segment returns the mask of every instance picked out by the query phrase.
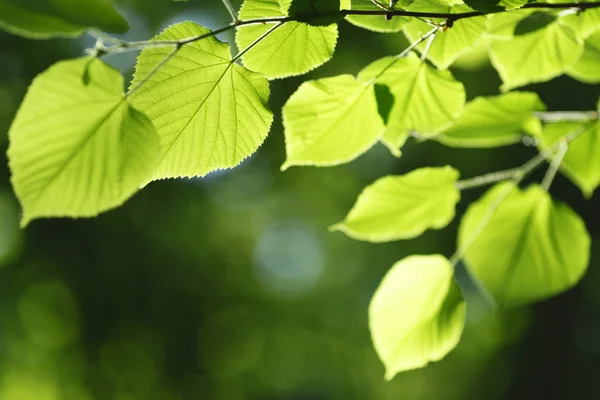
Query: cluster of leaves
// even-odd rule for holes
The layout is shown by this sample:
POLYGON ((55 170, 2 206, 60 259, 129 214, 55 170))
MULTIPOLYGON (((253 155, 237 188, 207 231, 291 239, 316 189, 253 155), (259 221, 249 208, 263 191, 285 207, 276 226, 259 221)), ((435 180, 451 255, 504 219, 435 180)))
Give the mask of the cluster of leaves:
MULTIPOLYGON (((521 168, 473 181, 459 181, 459 172, 450 167, 419 169, 405 175, 384 177, 365 189, 344 221, 331 227, 355 239, 377 242, 414 238, 428 229, 440 229, 453 220, 461 189, 500 181, 467 210, 460 225, 457 255, 450 260, 440 255, 411 256, 394 265, 371 300, 370 323, 375 348, 386 366, 388 379, 403 370, 420 367, 445 356, 461 338, 466 307, 452 267, 462 258, 482 290, 499 306, 524 305, 547 298, 574 286, 588 268, 590 239, 581 218, 566 205, 552 200, 547 189, 558 167, 589 197, 600 183, 600 126, 597 109, 560 123, 544 117, 545 106, 535 93, 508 90, 565 74, 588 83, 600 83, 600 3, 560 5, 508 0, 493 3, 483 0, 421 0, 396 2, 396 9, 381 10, 369 0, 245 0, 229 28, 237 28, 236 43, 242 51, 233 57, 229 45, 215 38, 215 32, 190 21, 173 25, 148 42, 124 42, 108 37, 114 43, 107 47, 101 39, 91 56, 57 63, 34 79, 10 130, 9 156, 13 187, 23 206, 22 226, 40 217, 89 217, 120 205, 141 187, 157 179, 203 176, 218 169, 234 167, 257 150, 268 134, 274 116, 268 107, 269 80, 304 74, 331 59, 337 43, 339 18, 375 32, 403 32, 412 44, 401 54, 374 61, 358 73, 304 82, 283 107, 287 159, 281 169, 302 165, 329 166, 350 162, 381 141, 398 157, 405 142, 414 135, 451 146, 488 148, 513 144, 528 136, 539 145, 540 156, 521 168), (466 101, 465 88, 448 69, 458 57, 482 41, 489 41, 490 57, 503 82, 501 95, 466 101), (124 91, 123 77, 98 58, 104 54, 141 49, 130 90, 124 91), (522 190, 517 186, 525 174, 545 160, 552 161, 547 180, 522 190)), ((127 24, 105 0, 88 0, 84 9, 74 0, 35 1, 0 0, 0 28, 32 38, 78 35, 90 28, 119 33, 127 29, 127 24)))

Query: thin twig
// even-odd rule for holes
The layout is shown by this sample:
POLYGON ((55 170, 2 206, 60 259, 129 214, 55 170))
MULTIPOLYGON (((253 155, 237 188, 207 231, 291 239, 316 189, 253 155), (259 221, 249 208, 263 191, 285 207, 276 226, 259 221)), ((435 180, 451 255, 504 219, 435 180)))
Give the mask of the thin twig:
POLYGON ((424 62, 426 58, 432 44, 435 37, 435 33, 437 32, 437 28, 436 30, 429 38, 421 55, 421 62, 424 62))
MULTIPOLYGON (((349 15, 384 16, 396 16, 430 18, 438 18, 447 19, 448 26, 461 19, 481 16, 503 12, 511 12, 523 9, 572 9, 580 11, 600 7, 600 2, 578 3, 570 2, 572 3, 529 3, 518 9, 510 10, 502 10, 487 12, 481 12, 475 11, 455 14, 451 13, 418 12, 414 11, 396 10, 391 11, 381 10, 343 10, 333 13, 325 13, 314 16, 316 17, 337 17, 342 18, 349 15)), ((124 42, 102 49, 102 54, 122 53, 128 51, 133 51, 149 47, 162 47, 184 45, 217 35, 219 34, 242 26, 282 22, 282 23, 295 21, 306 22, 294 17, 287 17, 282 16, 276 17, 259 18, 241 21, 237 20, 227 25, 207 33, 178 40, 146 41, 124 42)))
POLYGON ((534 115, 538 118, 544 122, 580 122, 591 121, 600 119, 600 113, 597 111, 558 111, 554 112, 535 112, 534 115))

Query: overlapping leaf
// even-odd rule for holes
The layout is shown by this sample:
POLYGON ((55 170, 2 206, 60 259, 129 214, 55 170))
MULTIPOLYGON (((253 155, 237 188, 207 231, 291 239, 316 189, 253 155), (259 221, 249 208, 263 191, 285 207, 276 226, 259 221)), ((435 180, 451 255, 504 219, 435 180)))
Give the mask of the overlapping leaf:
MULTIPOLYGON (((242 59, 245 66, 253 71, 262 73, 270 79, 282 78, 306 73, 328 61, 333 55, 337 41, 338 32, 336 24, 324 27, 311 26, 300 22, 288 22, 276 30, 246 53, 242 59)), ((282 10, 282 3, 278 0, 245 0, 239 12, 239 19, 278 17, 287 16, 287 10, 282 10)), ((249 46, 274 26, 276 23, 267 23, 239 27, 236 36, 236 41, 240 49, 244 49, 249 46)), ((283 8, 289 7, 291 3, 288 1, 283 3, 283 8)))
POLYGON ((23 225, 36 218, 54 216, 89 217, 122 204, 129 197, 147 180, 152 176, 158 157, 158 137, 152 123, 142 114, 131 107, 123 96, 123 79, 119 73, 98 60, 89 58, 59 62, 35 79, 25 99, 10 130, 10 147, 8 153, 14 189, 23 207, 23 225))
POLYGON ((306 82, 290 98, 283 109, 283 121, 285 130, 287 157, 283 169, 296 165, 309 165, 322 166, 335 165, 350 161, 366 151, 378 141, 386 128, 379 112, 373 84, 364 84, 351 75, 342 75, 336 77, 306 82))
POLYGON ((567 74, 581 81, 588 83, 600 83, 600 30, 599 30, 587 38, 584 43, 584 51, 578 62, 567 68, 567 74))
POLYGON ((384 242, 393 240, 414 238, 420 235, 428 228, 438 229, 447 225, 454 217, 456 204, 460 198, 460 194, 456 187, 459 172, 450 167, 442 168, 425 168, 419 169, 402 176, 389 176, 380 179, 373 184, 364 189, 353 208, 343 222, 332 227, 333 230, 339 230, 356 239, 374 242, 384 242))
MULTIPOLYGON (((484 34, 486 19, 483 17, 467 18, 456 21, 451 28, 437 33, 427 53, 427 59, 429 60, 440 69, 446 69, 451 66, 454 61, 463 54, 477 44, 484 34)), ((421 20, 414 18, 404 27, 404 32, 410 42, 414 42, 431 29, 430 25, 421 20)), ((456 13, 467 12, 471 10, 463 5, 461 6, 449 7, 443 12, 456 13)), ((422 43, 417 47, 422 52, 427 43, 422 43)))
MULTIPOLYGON (((233 167, 256 151, 267 136, 273 116, 267 106, 270 86, 264 77, 232 62, 229 45, 211 37, 184 46, 152 76, 146 80, 152 70, 170 54, 173 49, 166 47, 146 48, 138 58, 133 87, 144 81, 143 85, 132 96, 133 103, 151 118, 160 136, 160 154, 159 165, 152 179, 202 176, 214 170, 233 167)), ((190 21, 172 26, 156 37, 155 40, 175 40, 209 33, 207 29, 190 21)))
POLYGON ((399 372, 422 367, 433 361, 438 361, 448 354, 456 345, 460 339, 464 326, 466 307, 459 287, 453 280, 453 267, 445 258, 439 255, 411 256, 396 263, 386 275, 372 298, 369 309, 369 325, 374 346, 386 369, 386 379, 390 380, 399 372))
POLYGON ((423 62, 413 53, 407 57, 399 60, 392 57, 383 58, 366 67, 359 75, 359 79, 366 82, 373 79, 382 84, 388 86, 394 97, 394 104, 390 112, 386 132, 382 141, 395 153, 403 144, 411 131, 415 131, 424 136, 433 136, 439 133, 451 125, 454 119, 458 117, 464 106, 466 96, 463 84, 455 80, 449 71, 442 71, 430 66, 423 62))
MULTIPOLYGON (((410 18, 404 17, 394 17, 389 20, 382 16, 377 15, 373 16, 363 15, 348 15, 345 19, 354 25, 362 28, 376 32, 387 33, 400 32, 406 23, 410 21, 410 18)), ((377 10, 382 11, 376 7, 371 0, 345 0, 341 2, 342 9, 355 10, 369 10, 373 11, 377 10)), ((396 8, 400 9, 402 5, 398 3, 396 8)))
POLYGON ((55 0, 51 1, 45 0, 41 1, 35 0, 0 0, 0 27, 12 33, 30 38, 43 39, 55 36, 77 36, 83 33, 87 28, 97 28, 108 32, 125 33, 129 28, 127 21, 114 10, 110 0, 86 0, 83 8, 80 0, 55 0))
POLYGON ((574 13, 567 15, 563 18, 563 23, 575 31, 581 38, 585 39, 595 32, 600 29, 600 8, 592 8, 578 13, 574 13))
POLYGON ((520 141, 523 134, 537 136, 541 133, 542 127, 540 121, 534 116, 534 112, 546 110, 536 93, 511 92, 503 95, 491 97, 479 97, 468 103, 460 116, 450 128, 437 138, 441 142, 450 146, 463 147, 493 147, 511 144, 520 141))
POLYGON ((547 298, 567 290, 576 284, 586 271, 589 260, 590 238, 580 217, 565 204, 554 202, 546 191, 536 185, 522 192, 512 183, 504 183, 495 186, 479 201, 471 205, 461 223, 459 231, 459 248, 468 248, 464 258, 469 271, 498 304, 507 306, 527 304, 547 298), (497 203, 507 194, 506 199, 497 207, 497 203))
POLYGON ((540 143, 540 148, 546 148, 550 146, 559 139, 579 129, 585 129, 582 135, 570 144, 561 164, 561 169, 574 183, 580 187, 584 195, 589 198, 600 183, 600 123, 596 122, 590 122, 583 125, 579 123, 560 122, 549 124, 544 128, 540 143))
POLYGON ((562 74, 579 60, 583 52, 583 43, 573 30, 564 24, 557 18, 548 13, 536 12, 517 22, 512 33, 523 33, 507 40, 497 39, 491 43, 490 55, 492 63, 499 73, 503 81, 502 89, 506 90, 530 83, 546 81, 562 74), (553 17, 552 22, 543 16, 553 17))

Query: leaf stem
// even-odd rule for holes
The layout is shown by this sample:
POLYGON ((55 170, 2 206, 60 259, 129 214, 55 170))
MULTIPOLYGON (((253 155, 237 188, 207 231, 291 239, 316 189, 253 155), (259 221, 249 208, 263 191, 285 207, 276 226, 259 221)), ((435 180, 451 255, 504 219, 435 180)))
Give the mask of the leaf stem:
POLYGON ((237 13, 229 0, 222 0, 223 3, 225 7, 231 16, 234 23, 239 22, 238 16, 237 13))
POLYGON ((235 62, 255 46, 268 36, 274 31, 278 28, 282 26, 284 24, 283 22, 279 22, 264 33, 236 55, 232 58, 231 63, 235 62))
POLYGON ((559 148, 547 171, 541 184, 542 190, 548 191, 564 158, 569 146, 566 140, 562 139, 560 141, 559 148))
POLYGON ((436 33, 438 29, 436 29, 432 35, 429 38, 421 55, 421 59, 420 57, 421 62, 424 62, 426 58, 432 44, 435 37, 435 33, 436 33))

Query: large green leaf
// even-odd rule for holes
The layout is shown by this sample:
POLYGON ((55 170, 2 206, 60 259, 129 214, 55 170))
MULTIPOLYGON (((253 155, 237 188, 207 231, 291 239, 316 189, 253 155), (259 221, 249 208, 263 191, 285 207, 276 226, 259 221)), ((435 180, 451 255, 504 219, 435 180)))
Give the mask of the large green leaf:
POLYGON ((574 30, 580 37, 584 39, 590 36, 591 34, 600 29, 600 8, 594 8, 592 9, 588 9, 582 12, 568 15, 563 18, 563 22, 574 30))
POLYGON ((294 165, 306 165, 325 166, 341 164, 352 160, 369 149, 379 140, 385 129, 385 125, 379 113, 375 94, 374 85, 360 82, 350 75, 341 76, 306 82, 301 85, 297 92, 293 94, 283 108, 283 122, 285 131, 287 158, 282 170, 294 165))
MULTIPOLYGON (((267 136, 273 116, 267 106, 269 91, 268 81, 260 74, 251 72, 232 62, 229 45, 211 37, 184 46, 132 95, 133 103, 151 118, 161 138, 160 161, 153 179, 201 176, 218 169, 234 167, 257 150, 267 136)), ((139 56, 132 88, 136 86, 148 76, 155 66, 171 53, 171 48, 158 47, 145 49, 139 56)), ((209 33, 207 29, 191 22, 170 26, 154 40, 174 40, 209 33)))
MULTIPOLYGON (((400 32, 406 23, 410 21, 410 18, 404 17, 394 17, 389 20, 382 15, 368 16, 370 15, 348 15, 345 19, 352 24, 359 27, 376 32, 389 33, 400 32)), ((375 6, 371 0, 348 0, 342 2, 342 8, 352 10, 369 10, 373 11, 377 10, 382 11, 375 6)), ((399 4, 396 8, 400 8, 399 4)))
MULTIPOLYGON (((590 122, 585 125, 585 130, 583 134, 570 144, 561 164, 561 170, 576 184, 580 187, 585 197, 591 197, 594 191, 600 184, 600 123, 596 122, 590 122)), ((559 122, 546 125, 540 143, 540 148, 546 148, 550 146, 559 139, 580 128, 580 123, 559 122)))
POLYGON ((97 59, 83 58, 58 63, 36 78, 30 88, 9 132, 10 142, 8 153, 14 189, 23 207, 22 226, 35 218, 55 216, 89 217, 122 204, 129 197, 152 175, 158 158, 158 137, 151 122, 127 103, 123 91, 123 79, 120 74, 97 59))
MULTIPOLYGON (((274 31, 244 55, 242 59, 245 66, 253 71, 262 73, 270 79, 283 78, 291 76, 304 74, 328 61, 333 55, 337 41, 338 32, 336 24, 325 27, 317 27, 298 22, 288 22, 274 31)), ((286 16, 288 11, 282 11, 282 6, 278 0, 245 0, 239 12, 239 19, 246 19, 286 16)), ((274 26, 274 22, 255 25, 243 26, 238 29, 236 36, 236 41, 240 49, 244 49, 274 26)))
POLYGON ((442 168, 425 168, 419 169, 402 176, 390 176, 382 178, 366 188, 359 196, 357 202, 343 222, 333 226, 332 230, 339 230, 356 239, 374 242, 384 242, 393 240, 414 238, 422 234, 428 228, 439 229, 447 225, 454 217, 456 204, 460 198, 460 193, 456 187, 459 172, 450 167, 442 168))
MULTIPOLYGON (((474 46, 482 37, 485 31, 485 25, 486 19, 483 17, 468 18, 462 19, 454 23, 451 28, 438 32, 435 37, 427 54, 427 59, 429 60, 440 69, 446 69, 450 67, 455 60, 474 46)), ((419 39, 419 37, 431 29, 430 25, 421 20, 415 18, 405 26, 404 32, 409 41, 413 42, 419 39)), ((465 12, 470 10, 464 6, 449 8, 448 12, 465 12)), ((422 43, 417 47, 422 52, 427 43, 422 43)))
POLYGON ((585 272, 589 261, 590 238, 580 217, 565 204, 553 202, 548 193, 538 186, 532 185, 525 191, 521 191, 512 183, 502 183, 489 190, 483 198, 470 206, 460 225, 459 234, 459 248, 465 248, 471 243, 465 254, 465 260, 468 270, 498 304, 507 306, 527 304, 547 298, 569 289, 579 281, 585 272), (507 197, 497 208, 490 219, 490 213, 507 192, 507 197), (481 230, 481 226, 489 220, 481 230))
POLYGON ((441 360, 456 346, 461 337, 464 326, 466 307, 459 287, 453 280, 453 266, 441 255, 429 255, 427 256, 410 256, 396 263, 386 275, 372 298, 369 309, 369 323, 374 346, 386 369, 386 379, 390 380, 399 372, 422 367, 433 361, 441 360))
POLYGON ((544 27, 522 35, 515 36, 509 40, 498 39, 491 42, 490 55, 492 63, 499 73, 503 82, 502 89, 507 90, 530 83, 546 81, 560 75, 579 60, 583 52, 583 44, 571 28, 561 23, 560 18, 544 27))
POLYGON ((567 74, 581 81, 588 83, 600 83, 600 30, 597 31, 585 40, 584 47, 584 51, 578 62, 567 68, 567 74))
POLYGON ((411 131, 415 131, 424 136, 434 136, 451 125, 454 119, 458 117, 464 106, 466 96, 464 86, 459 82, 455 80, 449 71, 441 71, 423 62, 413 53, 402 59, 387 57, 376 61, 365 68, 359 75, 359 79, 365 82, 375 79, 379 83, 388 86, 394 97, 394 104, 391 110, 383 142, 394 152, 403 145, 411 131))
POLYGON ((535 93, 511 92, 503 95, 492 97, 479 97, 468 103, 457 121, 436 139, 447 145, 459 147, 493 147, 507 145, 520 141, 523 134, 537 136, 541 133, 542 127, 540 122, 534 115, 534 111, 545 111, 545 106, 535 93))
POLYGON ((87 28, 97 28, 108 32, 123 33, 130 29, 127 21, 113 9, 110 0, 86 0, 83 7, 80 0, 0 0, 0 27, 12 33, 31 38, 43 39, 55 36, 77 36, 83 33, 87 28))

